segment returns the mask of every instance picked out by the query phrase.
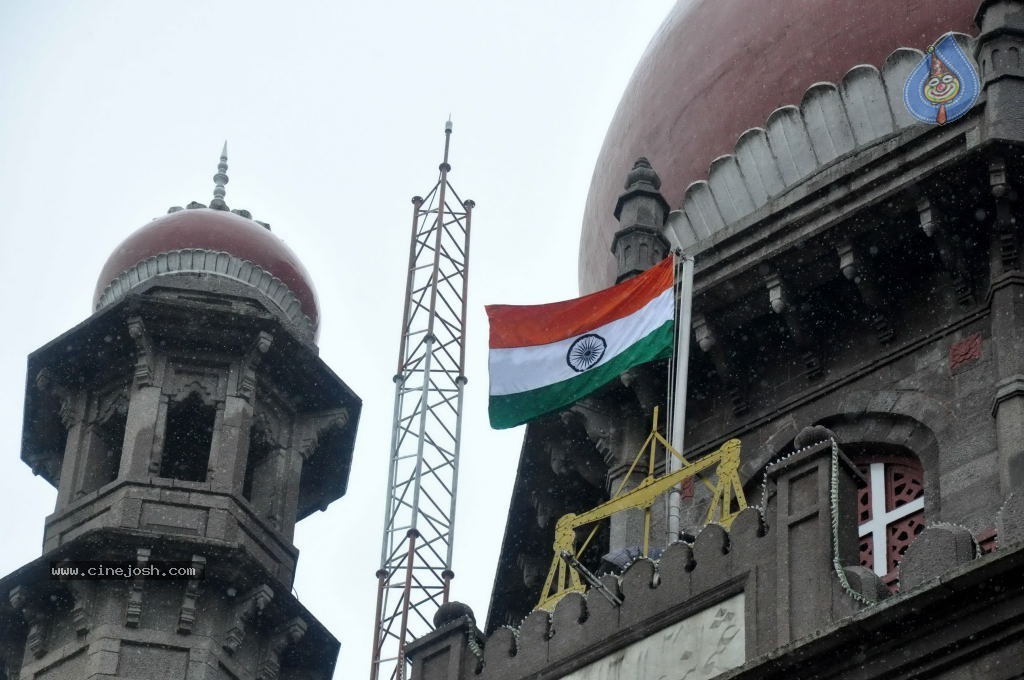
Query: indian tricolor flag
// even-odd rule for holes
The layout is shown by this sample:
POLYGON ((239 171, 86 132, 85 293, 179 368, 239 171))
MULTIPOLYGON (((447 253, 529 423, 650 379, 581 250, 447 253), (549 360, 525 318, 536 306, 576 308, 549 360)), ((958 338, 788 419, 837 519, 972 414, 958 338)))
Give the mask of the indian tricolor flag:
POLYGON ((673 291, 673 257, 669 256, 647 272, 608 289, 573 300, 533 306, 493 305, 485 307, 490 323, 489 373, 490 377, 489 411, 491 426, 498 429, 513 427, 570 404, 612 380, 631 367, 671 355, 673 343, 674 296, 673 291))

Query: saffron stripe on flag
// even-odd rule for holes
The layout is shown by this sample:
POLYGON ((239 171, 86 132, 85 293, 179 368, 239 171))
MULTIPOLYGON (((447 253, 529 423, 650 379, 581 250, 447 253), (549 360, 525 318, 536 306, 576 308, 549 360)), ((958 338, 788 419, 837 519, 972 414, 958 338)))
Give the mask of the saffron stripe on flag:
POLYGON ((530 391, 504 395, 491 395, 489 402, 489 415, 492 428, 503 429, 517 426, 542 415, 573 403, 583 396, 613 379, 632 366, 667 357, 671 354, 674 324, 670 319, 645 338, 611 360, 572 378, 530 391))
MULTIPOLYGON (((489 356, 490 394, 496 396, 533 390, 581 375, 568 364, 567 357, 568 351, 577 338, 571 338, 543 345, 497 349, 491 349, 489 356)), ((596 334, 607 342, 603 356, 597 366, 588 369, 583 373, 591 373, 603 363, 608 362, 657 329, 666 321, 672 322, 674 311, 674 297, 672 288, 668 288, 657 297, 629 316, 617 319, 597 328, 588 329, 587 333, 596 334)))
POLYGON ((667 289, 671 291, 673 284, 673 257, 669 256, 639 276, 607 289, 576 299, 542 305, 490 305, 485 308, 490 321, 490 348, 494 349, 547 344, 574 337, 633 313, 667 289))

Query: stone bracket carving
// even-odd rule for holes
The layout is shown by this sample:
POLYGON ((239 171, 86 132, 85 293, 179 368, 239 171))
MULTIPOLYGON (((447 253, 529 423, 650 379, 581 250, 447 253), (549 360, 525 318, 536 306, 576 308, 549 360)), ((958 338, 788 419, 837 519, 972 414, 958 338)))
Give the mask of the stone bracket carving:
POLYGON ((604 489, 607 471, 607 467, 599 461, 595 451, 585 443, 568 435, 556 437, 544 443, 543 446, 551 467, 552 472, 559 477, 575 472, 590 486, 596 489, 604 489))
POLYGON ((764 279, 772 311, 782 317, 797 347, 801 353, 805 368, 804 373, 806 378, 813 379, 821 376, 823 372, 820 358, 812 340, 805 330, 801 314, 789 288, 778 273, 773 271, 769 267, 766 271, 764 279))
POLYGON ((298 450, 304 461, 308 461, 316 452, 321 434, 332 427, 345 428, 350 419, 348 409, 340 408, 318 414, 305 424, 304 430, 305 434, 300 439, 298 450))
POLYGON ((749 411, 749 404, 746 398, 746 388, 737 376, 737 367, 731 366, 727 357, 732 356, 739 356, 734 352, 730 352, 728 346, 715 327, 702 312, 695 312, 692 319, 692 325, 698 347, 708 356, 725 388, 733 407, 734 415, 741 415, 749 411))
POLYGON ((129 317, 127 322, 129 334, 136 346, 137 356, 134 371, 135 386, 140 387, 152 385, 155 377, 153 345, 141 318, 137 316, 129 317))
POLYGON ((308 626, 301 617, 295 617, 277 629, 271 638, 270 642, 261 662, 257 674, 257 680, 278 680, 280 673, 280 666, 281 656, 288 647, 299 642, 305 634, 308 626))
POLYGON ((993 249, 998 255, 998 261, 1001 266, 1001 273, 1019 269, 1020 247, 1013 207, 1017 194, 1008 177, 1005 159, 995 158, 990 161, 989 170, 990 189, 995 201, 996 210, 993 237, 993 249))
POLYGON ((654 408, 665 403, 666 392, 664 378, 666 374, 664 363, 659 362, 635 366, 627 370, 620 375, 620 382, 625 387, 635 396, 642 412, 648 414, 652 413, 654 408))
POLYGON ((40 605, 38 596, 24 586, 18 585, 11 589, 8 596, 11 606, 16 610, 21 612, 28 626, 26 642, 31 653, 37 658, 44 656, 48 650, 47 646, 48 624, 50 618, 40 605))
POLYGON ((282 448, 282 439, 279 433, 281 426, 275 420, 267 410, 256 408, 252 420, 252 428, 265 443, 268 444, 271 450, 282 448))
MULTIPOLYGON (((177 632, 181 634, 188 634, 192 632, 196 618, 196 607, 202 578, 196 577, 187 581, 178 619, 177 632)), ((191 566, 200 576, 206 568, 206 558, 200 555, 192 555, 191 566)))
POLYGON ((89 618, 88 591, 86 585, 79 581, 66 581, 68 589, 73 599, 73 603, 71 611, 71 616, 73 627, 77 635, 81 636, 86 634, 90 628, 89 618))
POLYGON ((222 647, 228 654, 234 654, 240 647, 246 635, 246 626, 253 623, 262 613, 274 597, 274 592, 268 585, 264 584, 249 591, 236 605, 232 626, 228 629, 222 647))
POLYGON ((519 554, 516 559, 516 565, 522 573, 522 581, 525 586, 532 591, 539 589, 542 585, 548 569, 550 565, 547 561, 539 557, 531 555, 519 554))
POLYGON ((539 488, 531 491, 529 495, 529 501, 535 512, 538 527, 545 530, 564 514, 568 512, 564 498, 561 494, 554 493, 551 489, 539 488))
POLYGON ((92 424, 102 424, 108 422, 115 414, 124 417, 127 415, 129 404, 127 395, 122 388, 118 388, 101 396, 96 408, 95 413, 89 420, 92 424))
POLYGON ((966 306, 974 304, 974 292, 963 249, 960 244, 951 237, 942 212, 928 197, 922 197, 917 202, 917 208, 922 231, 933 241, 940 259, 950 278, 956 298, 961 305, 966 306))
POLYGON ((261 363, 264 356, 269 350, 273 341, 273 337, 269 332, 261 331, 257 336, 252 346, 243 359, 241 370, 239 374, 237 389, 238 395, 247 401, 251 402, 255 396, 256 384, 256 371, 261 363))
POLYGON ((83 416, 75 410, 74 395, 69 389, 59 382, 48 368, 43 368, 37 373, 35 381, 36 388, 43 393, 51 395, 59 401, 59 416, 64 429, 69 430, 76 424, 81 421, 83 416))
POLYGON ((610 466, 616 463, 615 459, 618 448, 619 431, 615 424, 616 420, 615 415, 611 413, 596 399, 588 397, 579 401, 568 409, 560 414, 561 421, 567 425, 576 421, 583 429, 587 437, 594 445, 606 463, 610 466))
POLYGON ((884 344, 893 340, 895 336, 895 331, 889 320, 874 284, 874 277, 858 249, 850 241, 845 241, 837 247, 841 271, 844 277, 854 284, 862 301, 868 309, 868 321, 875 330, 879 341, 884 344))
MULTIPOLYGON (((138 627, 140 622, 143 609, 143 599, 145 579, 142 575, 134 577, 130 583, 125 614, 125 626, 132 628, 138 627)), ((136 567, 145 568, 150 562, 151 550, 147 548, 136 548, 136 567)))

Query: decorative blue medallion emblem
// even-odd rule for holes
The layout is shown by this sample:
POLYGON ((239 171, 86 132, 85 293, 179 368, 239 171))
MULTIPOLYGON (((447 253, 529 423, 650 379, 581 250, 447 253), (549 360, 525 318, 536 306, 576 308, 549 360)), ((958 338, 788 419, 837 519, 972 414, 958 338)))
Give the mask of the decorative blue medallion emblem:
POLYGON ((907 78, 904 88, 904 102, 909 112, 916 118, 927 123, 942 125, 955 120, 967 113, 977 100, 981 89, 977 68, 956 41, 952 33, 947 33, 932 46, 907 78))
POLYGON ((601 336, 594 334, 585 334, 576 339, 571 345, 566 356, 567 365, 577 372, 584 372, 598 363, 604 355, 608 344, 601 336))

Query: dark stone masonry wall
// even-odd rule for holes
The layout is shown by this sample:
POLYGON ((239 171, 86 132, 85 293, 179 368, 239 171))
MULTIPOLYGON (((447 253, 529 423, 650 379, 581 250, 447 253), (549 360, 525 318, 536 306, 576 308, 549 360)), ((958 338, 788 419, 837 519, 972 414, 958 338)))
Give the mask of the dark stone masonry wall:
MULTIPOLYGON (((612 248, 621 279, 654 263, 656 235, 695 257, 685 453, 696 459, 734 438, 742 441, 741 479, 754 509, 744 511, 727 533, 715 526, 701 527, 705 502, 700 485, 683 506, 683 527, 697 540, 668 545, 659 563, 639 561, 603 581, 623 602, 615 607, 597 591, 566 597, 551 614, 533 610, 558 516, 596 506, 624 477, 664 387, 662 367, 635 371, 569 409, 528 426, 483 640, 466 612, 441 618, 438 629, 411 648, 414 678, 672 678, 1022 678, 1024 608, 1021 486, 1024 482, 1024 228, 1024 1, 984 0, 977 9, 977 35, 955 37, 980 66, 981 96, 968 115, 944 126, 926 126, 910 118, 902 102, 902 83, 925 54, 909 47, 895 50, 882 64, 856 65, 838 82, 809 84, 802 102, 780 108, 712 163, 707 180, 691 183, 680 202, 655 200, 660 181, 647 159, 636 160, 615 210, 621 226, 612 248), (890 557, 899 565, 883 578, 861 565, 858 504, 871 482, 857 469, 874 456, 914 461, 922 476, 923 517, 890 557), (697 625, 666 654, 657 645, 707 614, 725 616, 739 601, 744 613, 725 627, 743 634, 743 657, 692 668, 694 638, 714 648, 716 639, 697 625), (825 427, 854 465, 840 464, 834 485, 825 427), (630 259, 646 242, 651 262, 630 259)), ((640 544, 635 521, 613 517, 604 550, 640 544)), ((586 553, 580 560, 596 571, 600 562, 586 553)))
MULTIPOLYGON (((752 678, 783 677, 796 671, 799 677, 868 677, 902 668, 905 674, 884 677, 919 677, 912 673, 931 669, 920 677, 1018 678, 1019 664, 1010 662, 1024 657, 1024 585, 1017 575, 1024 562, 1024 501, 1013 495, 1000 512, 999 550, 983 556, 970 532, 962 526, 935 523, 922 533, 906 553, 900 567, 901 593, 893 598, 872 571, 855 565, 855 534, 842 530, 836 538, 845 585, 838 578, 832 558, 831 442, 825 441, 800 449, 769 469, 769 477, 776 490, 764 511, 752 507, 738 515, 729 532, 710 524, 691 543, 673 543, 658 561, 637 560, 620 576, 603 576, 603 584, 623 601, 616 607, 597 590, 565 596, 551 612, 534 610, 517 629, 501 627, 484 640, 469 609, 461 606, 440 611, 436 630, 408 647, 416 680, 557 678, 587 666, 742 592, 742 620, 718 630, 719 639, 704 639, 704 645, 726 644, 739 628, 745 632, 744 664, 721 677, 752 678)), ((839 449, 837 482, 839 522, 851 519, 856 474, 839 449)), ((659 677, 658 670, 636 668, 606 677, 659 677)))

